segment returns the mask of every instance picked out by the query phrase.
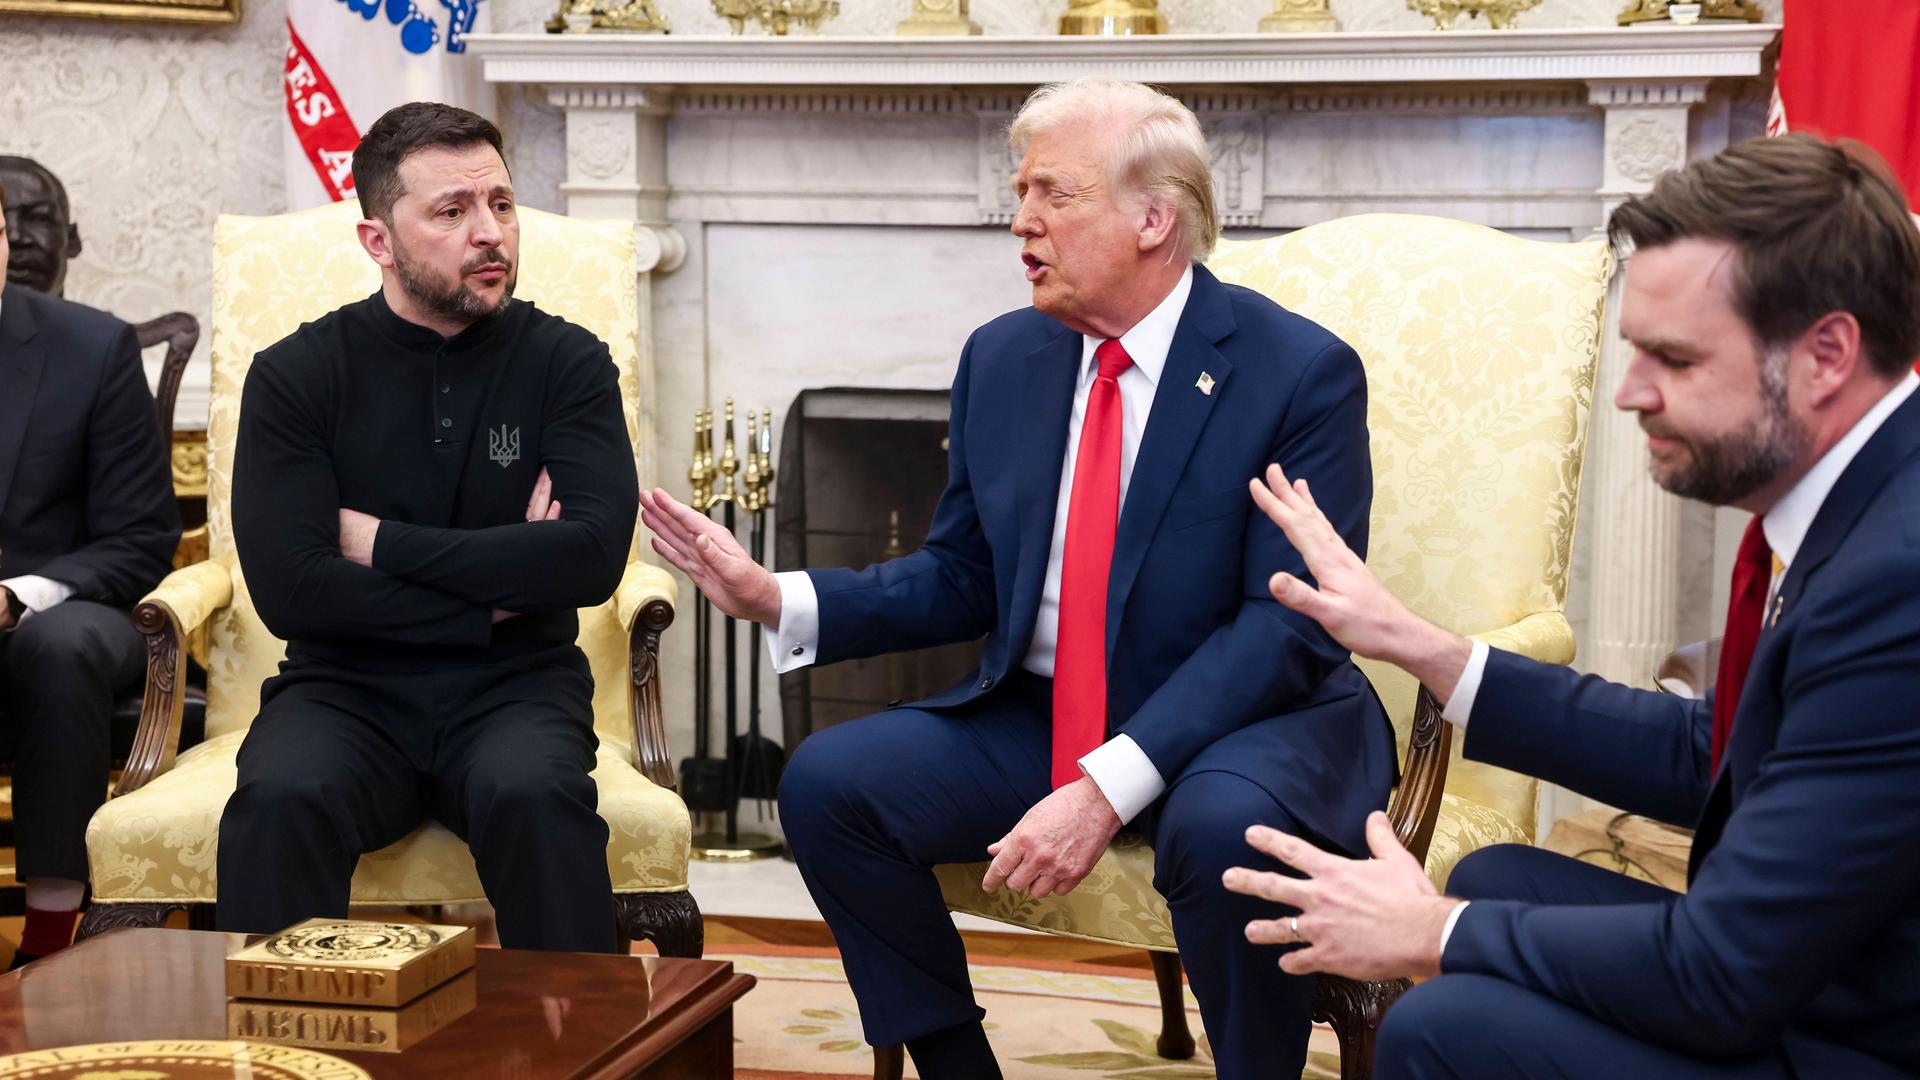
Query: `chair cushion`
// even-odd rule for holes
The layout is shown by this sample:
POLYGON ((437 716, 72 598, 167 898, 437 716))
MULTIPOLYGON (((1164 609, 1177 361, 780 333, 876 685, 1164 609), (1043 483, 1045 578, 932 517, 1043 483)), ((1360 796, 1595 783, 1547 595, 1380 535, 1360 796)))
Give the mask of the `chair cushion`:
MULTIPOLYGON (((214 898, 218 819, 237 783, 237 756, 245 731, 222 734, 180 755, 174 767, 141 789, 103 804, 88 826, 87 843, 96 902, 212 902, 214 898)), ((599 812, 609 825, 607 857, 615 893, 684 891, 691 830, 690 816, 675 793, 650 783, 631 766, 627 746, 603 738, 593 776, 599 788, 599 812)), ((353 878, 351 898, 354 903, 454 903, 485 899, 467 846, 439 823, 428 823, 389 847, 362 857, 353 878)))
MULTIPOLYGON (((1153 852, 1143 837, 1128 832, 1119 836, 1078 888, 1066 895, 1035 899, 1003 889, 990 895, 979 887, 989 863, 955 864, 937 867, 935 872, 945 901, 951 910, 1069 937, 1159 951, 1176 951, 1168 907, 1153 885, 1153 852)), ((1446 793, 1425 866, 1430 879, 1442 889, 1455 864, 1469 852, 1496 843, 1531 843, 1531 839, 1521 826, 1492 808, 1446 793)))

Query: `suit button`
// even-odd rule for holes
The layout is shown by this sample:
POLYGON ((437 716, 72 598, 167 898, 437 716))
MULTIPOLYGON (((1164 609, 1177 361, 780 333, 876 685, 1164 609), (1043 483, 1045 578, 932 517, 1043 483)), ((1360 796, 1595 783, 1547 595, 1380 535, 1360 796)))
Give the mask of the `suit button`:
POLYGON ((983 690, 990 690, 994 683, 993 677, 986 677, 981 681, 980 688, 983 690))
POLYGON ((450 428, 452 425, 452 420, 449 418, 442 418, 440 422, 442 428, 450 428))

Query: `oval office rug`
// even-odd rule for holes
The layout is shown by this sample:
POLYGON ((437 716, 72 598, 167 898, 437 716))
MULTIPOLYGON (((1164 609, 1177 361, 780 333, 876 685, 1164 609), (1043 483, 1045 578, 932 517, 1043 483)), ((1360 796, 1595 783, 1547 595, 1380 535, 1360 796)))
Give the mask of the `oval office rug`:
MULTIPOLYGON (((1187 1062, 1160 1059, 1155 1050, 1160 1013, 1156 986, 1151 977, 1130 977, 1123 969, 1091 964, 996 957, 969 962, 977 999, 986 1011, 986 1028, 1007 1080, 1202 1080, 1216 1075, 1191 992, 1186 994, 1189 1023, 1200 1046, 1187 1062)), ((862 1037, 857 1009, 837 953, 830 949, 754 944, 708 951, 707 958, 731 960, 738 970, 759 980, 754 990, 735 1005, 736 1077, 742 1080, 868 1080, 872 1075, 872 1056, 862 1037)), ((1305 1080, 1333 1080, 1339 1076, 1336 1040, 1329 1028, 1315 1026, 1305 1080)), ((916 1076, 909 1061, 906 1076, 916 1076)))

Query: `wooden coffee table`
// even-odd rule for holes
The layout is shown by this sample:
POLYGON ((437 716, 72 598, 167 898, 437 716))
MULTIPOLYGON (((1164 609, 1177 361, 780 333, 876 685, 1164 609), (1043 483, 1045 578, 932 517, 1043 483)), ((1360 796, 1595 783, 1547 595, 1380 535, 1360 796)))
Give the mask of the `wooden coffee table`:
MULTIPOLYGON (((732 1004, 754 985, 728 962, 480 949, 476 963, 477 1003, 473 1010, 400 1054, 322 1048, 322 1052, 350 1061, 377 1078, 507 1078, 511 1080, 645 1078, 649 1080, 720 1080, 733 1076, 732 1004)), ((75 1044, 166 1039, 215 1040, 228 1038, 223 960, 247 941, 246 936, 172 929, 124 929, 105 933, 0 978, 0 1056, 75 1044)))

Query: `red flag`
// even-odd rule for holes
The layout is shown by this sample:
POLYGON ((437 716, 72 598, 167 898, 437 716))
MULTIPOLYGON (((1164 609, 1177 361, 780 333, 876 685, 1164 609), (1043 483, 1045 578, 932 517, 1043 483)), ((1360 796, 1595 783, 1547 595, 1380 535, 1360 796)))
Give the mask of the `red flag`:
POLYGON ((1853 0, 1841 5, 1828 0, 1785 0, 1783 33, 1779 57, 1775 109, 1769 119, 1769 132, 1809 131, 1831 138, 1854 138, 1874 148, 1885 158, 1904 186, 1910 203, 1920 203, 1920 0, 1853 0))

